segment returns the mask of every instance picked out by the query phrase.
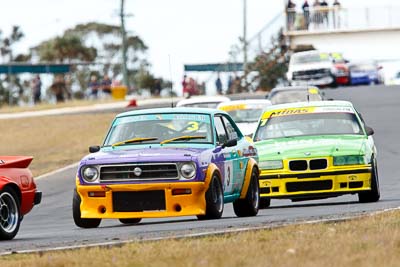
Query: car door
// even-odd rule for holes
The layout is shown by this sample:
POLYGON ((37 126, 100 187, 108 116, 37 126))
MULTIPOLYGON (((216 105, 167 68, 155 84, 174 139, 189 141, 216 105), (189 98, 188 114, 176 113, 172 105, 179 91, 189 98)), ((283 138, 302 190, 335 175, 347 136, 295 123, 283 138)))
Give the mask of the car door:
POLYGON ((243 148, 243 137, 241 133, 237 129, 237 127, 234 127, 234 122, 228 117, 223 115, 222 117, 227 134, 229 140, 237 140, 237 146, 231 147, 230 154, 230 168, 232 175, 230 183, 232 187, 232 193, 235 194, 239 193, 240 195, 241 188, 243 184, 247 162, 242 156, 243 148))
MULTIPOLYGON (((216 158, 215 163, 221 172, 224 192, 224 196, 228 196, 232 195, 234 187, 234 164, 233 159, 234 159, 233 155, 236 150, 236 147, 225 147, 216 151, 215 159, 216 158)), ((217 146, 221 146, 229 140, 228 133, 225 126, 222 115, 216 115, 214 119, 216 134, 217 142, 217 146)))

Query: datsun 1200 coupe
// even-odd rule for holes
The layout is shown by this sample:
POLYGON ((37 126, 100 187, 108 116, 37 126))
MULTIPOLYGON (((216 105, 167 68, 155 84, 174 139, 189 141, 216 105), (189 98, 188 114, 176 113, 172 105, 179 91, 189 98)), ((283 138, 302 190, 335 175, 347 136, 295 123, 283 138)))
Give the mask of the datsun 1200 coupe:
POLYGON ((78 169, 73 200, 73 217, 76 225, 83 228, 93 228, 99 226, 102 219, 117 219, 124 224, 138 223, 143 218, 182 216, 194 215, 201 219, 216 219, 222 216, 225 202, 233 202, 234 211, 237 216, 255 216, 258 212, 259 198, 257 152, 252 143, 245 139, 227 112, 209 109, 174 108, 131 111, 117 115, 113 122, 102 146, 89 148, 92 153, 82 159, 78 169))
POLYGON ((359 202, 374 202, 379 200, 380 196, 376 157, 377 153, 372 136, 373 132, 372 128, 366 126, 361 116, 349 101, 315 101, 271 106, 264 111, 257 130, 254 136, 255 145, 259 155, 261 207, 269 207, 271 198, 286 198, 295 201, 317 199, 348 194, 358 194, 359 202))
POLYGON ((23 216, 27 214, 33 207, 41 202, 42 193, 36 189, 36 185, 31 172, 28 168, 33 158, 32 157, 16 156, 0 156, 0 240, 9 240, 14 238, 18 232, 23 216))

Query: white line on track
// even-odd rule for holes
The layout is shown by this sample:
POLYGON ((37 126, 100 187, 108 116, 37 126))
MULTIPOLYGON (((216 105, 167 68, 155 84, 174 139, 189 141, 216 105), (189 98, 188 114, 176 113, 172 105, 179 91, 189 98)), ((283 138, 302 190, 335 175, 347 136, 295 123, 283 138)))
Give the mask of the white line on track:
POLYGON ((41 179, 46 178, 61 172, 68 170, 72 168, 77 168, 79 164, 79 162, 78 162, 71 164, 64 167, 48 173, 42 175, 34 178, 35 180, 36 181, 41 179))
POLYGON ((246 232, 258 230, 262 230, 278 228, 294 225, 314 224, 321 223, 327 223, 342 222, 365 217, 368 217, 392 211, 400 210, 400 206, 396 208, 389 208, 360 215, 361 214, 347 216, 338 218, 334 218, 313 220, 298 221, 296 222, 280 223, 273 225, 253 227, 246 227, 231 229, 208 231, 201 232, 199 233, 174 235, 162 237, 147 238, 126 240, 121 241, 105 242, 81 245, 62 246, 44 249, 39 249, 25 250, 2 252, 0 255, 1 256, 16 254, 24 254, 37 253, 52 252, 66 250, 74 250, 83 248, 100 247, 121 246, 129 243, 140 242, 161 241, 159 240, 177 239, 196 238, 209 236, 222 235, 242 232, 246 232))

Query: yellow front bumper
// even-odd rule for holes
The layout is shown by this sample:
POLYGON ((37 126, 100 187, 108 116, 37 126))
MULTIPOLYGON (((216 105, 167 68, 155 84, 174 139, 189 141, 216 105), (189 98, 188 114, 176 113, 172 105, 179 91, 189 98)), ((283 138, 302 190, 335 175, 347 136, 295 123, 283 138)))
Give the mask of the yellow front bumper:
POLYGON ((260 187, 260 197, 277 198, 293 198, 311 195, 336 195, 356 193, 362 191, 371 190, 371 165, 365 165, 365 166, 338 168, 330 168, 323 171, 294 172, 271 170, 267 171, 263 170, 261 171, 259 183, 260 187))
POLYGON ((163 183, 141 184, 119 184, 103 186, 99 185, 83 185, 77 184, 77 191, 81 198, 81 204, 80 209, 82 218, 145 218, 168 217, 196 215, 204 215, 206 207, 205 196, 208 186, 208 182, 176 182, 174 183, 163 183), (128 212, 115 212, 113 209, 113 192, 123 192, 154 191, 161 190, 165 192, 165 210, 155 210, 128 212), (191 189, 191 194, 173 195, 172 189, 191 189), (88 192, 105 192, 105 197, 90 197, 88 192))

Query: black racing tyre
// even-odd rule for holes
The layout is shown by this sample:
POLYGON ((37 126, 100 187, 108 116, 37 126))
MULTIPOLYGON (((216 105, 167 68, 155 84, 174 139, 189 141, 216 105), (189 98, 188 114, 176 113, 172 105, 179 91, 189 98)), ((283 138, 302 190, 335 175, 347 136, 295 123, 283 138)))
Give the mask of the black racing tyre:
POLYGON ((14 238, 18 232, 20 225, 21 221, 20 216, 21 218, 20 211, 20 202, 15 191, 9 187, 4 187, 0 192, 0 240, 10 240, 14 238))
POLYGON ((208 189, 205 195, 206 203, 206 214, 202 215, 198 215, 197 217, 199 220, 218 219, 222 217, 224 206, 224 198, 222 184, 220 179, 218 175, 214 174, 210 182, 209 188, 208 189))
POLYGON ((81 218, 81 213, 80 209, 81 199, 75 188, 74 192, 72 205, 73 213, 73 218, 76 225, 77 226, 83 228, 95 228, 99 226, 101 222, 101 219, 94 219, 90 218, 90 219, 85 218, 81 218))
POLYGON ((263 197, 261 198, 260 199, 259 209, 265 209, 269 207, 270 207, 271 201, 271 200, 272 199, 263 197))
POLYGON ((246 196, 244 199, 238 199, 233 202, 233 206, 235 214, 239 217, 243 217, 256 216, 258 212, 259 208, 260 199, 259 190, 258 170, 255 168, 253 168, 251 176, 251 178, 246 196))
POLYGON ((377 202, 380 198, 380 191, 378 174, 377 163, 375 157, 372 161, 372 166, 371 185, 371 189, 370 191, 362 192, 358 193, 359 201, 360 203, 364 203, 377 202))
POLYGON ((134 218, 122 219, 122 218, 118 220, 123 224, 137 224, 143 219, 139 218, 134 218))

